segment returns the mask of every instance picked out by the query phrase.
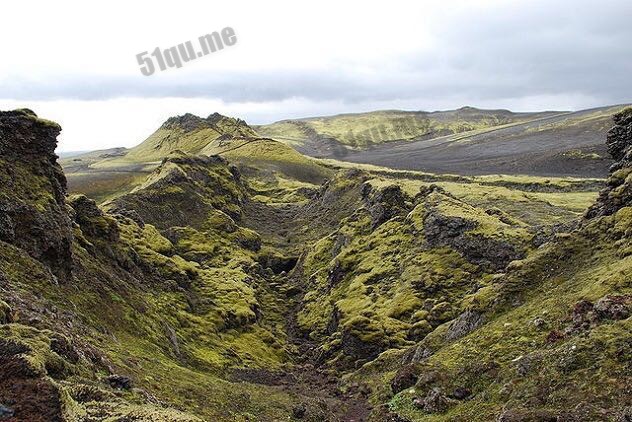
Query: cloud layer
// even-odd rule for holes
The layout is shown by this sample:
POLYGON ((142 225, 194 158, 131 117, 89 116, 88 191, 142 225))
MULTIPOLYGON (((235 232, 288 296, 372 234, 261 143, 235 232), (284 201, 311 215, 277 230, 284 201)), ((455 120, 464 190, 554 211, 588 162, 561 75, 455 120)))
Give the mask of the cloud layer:
POLYGON ((185 2, 165 8, 149 2, 122 2, 93 13, 69 3, 51 6, 36 17, 29 16, 28 7, 15 2, 8 4, 12 16, 23 16, 0 27, 0 37, 12 40, 0 66, 0 108, 16 104, 71 104, 106 111, 106 105, 123 108, 140 103, 153 110, 186 112, 203 104, 217 106, 220 112, 233 112, 256 123, 307 114, 329 114, 344 111, 359 111, 386 107, 413 109, 453 108, 468 105, 511 108, 518 107, 525 110, 581 108, 632 101, 632 3, 627 0, 586 1, 498 0, 454 0, 417 2, 396 0, 377 6, 364 2, 324 1, 309 9, 299 8, 294 1, 242 2, 201 6, 196 2, 185 2), (165 48, 228 25, 235 28, 239 40, 236 46, 149 77, 141 76, 134 55, 157 46, 165 48), (180 107, 149 105, 161 101, 180 107))

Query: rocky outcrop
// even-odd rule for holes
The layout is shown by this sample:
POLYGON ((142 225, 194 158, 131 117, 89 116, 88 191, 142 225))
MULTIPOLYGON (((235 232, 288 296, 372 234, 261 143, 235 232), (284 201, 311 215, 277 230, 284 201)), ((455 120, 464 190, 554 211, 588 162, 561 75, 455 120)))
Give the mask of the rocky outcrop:
POLYGON ((176 129, 180 129, 186 133, 205 128, 212 128, 231 136, 236 137, 252 137, 257 136, 256 132, 246 124, 244 120, 224 116, 218 113, 214 113, 204 118, 189 113, 183 115, 172 117, 165 121, 160 128, 169 130, 176 129))
POLYGON ((134 220, 151 224, 162 230, 170 227, 183 226, 199 228, 206 223, 210 213, 219 210, 238 222, 241 218, 240 206, 244 196, 242 184, 231 170, 226 160, 219 156, 192 156, 177 151, 163 160, 161 165, 149 177, 145 183, 133 191, 112 201, 105 206, 107 211, 113 214, 135 215, 134 220))
POLYGON ((607 145, 608 151, 616 161, 610 169, 610 175, 607 181, 607 186, 602 190, 596 203, 585 213, 588 219, 606 215, 611 215, 615 213, 620 209, 626 206, 632 205, 632 107, 624 110, 614 115, 613 118, 615 125, 609 130, 607 138, 607 145))
POLYGON ((487 236, 474 235, 470 233, 479 226, 479 222, 461 217, 444 215, 431 207, 426 214, 424 222, 424 231, 425 239, 431 247, 448 246, 459 252, 468 261, 494 271, 502 270, 510 262, 524 257, 524 251, 519 247, 505 240, 487 236))
POLYGON ((453 321, 448 329, 446 336, 446 340, 455 340, 463 337, 478 328, 484 323, 485 319, 484 315, 478 311, 466 310, 453 321))
POLYGON ((371 216, 373 228, 375 228, 394 217, 398 215, 405 215, 410 211, 411 205, 411 199, 402 190, 399 185, 391 185, 379 190, 375 192, 366 192, 371 190, 369 185, 365 184, 362 188, 362 194, 365 198, 365 202, 371 216))
POLYGON ((62 280, 69 278, 72 267, 71 244, 72 240, 71 223, 65 204, 66 180, 55 154, 56 138, 62 129, 55 123, 38 118, 31 110, 16 110, 7 112, 0 112, 0 240, 10 243, 25 250, 34 258, 47 265, 56 276, 62 280))
POLYGON ((83 233, 91 237, 99 237, 113 242, 119 239, 118 227, 115 221, 112 217, 108 216, 97 206, 96 202, 88 198, 84 195, 74 195, 69 200, 69 204, 74 211, 74 220, 80 227, 83 233))

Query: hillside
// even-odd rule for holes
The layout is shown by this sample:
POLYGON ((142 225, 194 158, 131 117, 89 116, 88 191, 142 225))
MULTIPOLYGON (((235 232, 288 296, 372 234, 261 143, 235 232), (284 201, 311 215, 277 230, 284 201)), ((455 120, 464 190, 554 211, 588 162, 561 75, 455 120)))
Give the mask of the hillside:
POLYGON ((603 140, 611 124, 611 116, 625 106, 611 106, 574 112, 515 113, 503 110, 481 110, 469 107, 447 112, 379 112, 285 121, 269 125, 255 127, 260 134, 284 141, 301 152, 311 156, 378 165, 398 169, 413 170, 443 174, 479 175, 486 174, 521 174, 548 176, 605 177, 612 162, 603 145, 603 140))
POLYGON ((336 144, 341 149, 364 149, 377 145, 397 141, 405 141, 436 138, 441 136, 491 128, 559 114, 564 112, 516 113, 506 110, 484 110, 471 107, 464 107, 457 110, 428 112, 420 111, 406 111, 390 110, 291 120, 285 120, 267 125, 255 126, 255 130, 262 135, 287 142, 308 155, 319 155, 336 153, 336 144))
POLYGON ((223 116, 215 112, 206 118, 202 118, 189 114, 168 119, 160 128, 138 146, 131 148, 125 156, 125 160, 146 162, 157 161, 163 158, 170 153, 177 150, 193 154, 199 153, 212 141, 219 138, 252 137, 257 135, 243 120, 223 116))
POLYGON ((138 184, 166 157, 175 152, 183 152, 193 154, 201 154, 214 140, 240 138, 246 139, 258 136, 243 120, 224 116, 214 113, 205 118, 189 114, 170 118, 145 140, 133 148, 116 148, 86 153, 62 159, 61 163, 67 175, 71 191, 84 193, 100 201, 116 196, 138 184))
MULTIPOLYGON (((170 118, 142 143, 132 149, 118 148, 81 154, 60 160, 67 175, 70 191, 84 193, 100 202, 117 196, 139 184, 169 154, 179 151, 191 154, 223 153, 247 157, 234 145, 249 144, 243 151, 265 144, 265 148, 255 155, 279 157, 287 171, 290 161, 300 156, 286 149, 272 152, 283 147, 262 140, 276 140, 303 154, 323 158, 334 158, 350 162, 373 164, 390 168, 444 174, 478 175, 495 174, 603 178, 612 162, 605 150, 602 140, 610 124, 611 115, 623 107, 615 106, 571 113, 565 112, 516 113, 505 110, 482 110, 470 107, 441 112, 417 112, 385 111, 286 121, 270 125, 250 127, 244 121, 215 113, 206 118, 188 114, 170 118), (361 142, 349 141, 358 138, 361 142)), ((310 178, 323 179, 312 170, 310 178)))
POLYGON ((277 141, 259 137, 218 139, 204 146, 200 156, 174 150, 146 172, 147 176, 100 205, 83 195, 66 195, 66 180, 54 153, 59 126, 26 110, 0 113, 0 336, 0 369, 6 388, 0 389, 0 411, 10 421, 86 420, 191 421, 277 420, 338 421, 463 421, 625 420, 630 417, 631 271, 632 110, 617 114, 606 147, 616 162, 605 188, 600 180, 514 176, 449 176, 309 159, 277 141))
POLYGON ((366 151, 350 152, 343 158, 348 161, 376 164, 401 169, 421 170, 430 172, 474 175, 479 174, 524 174, 550 176, 604 177, 612 162, 602 141, 611 125, 612 115, 625 107, 613 106, 570 113, 504 127, 427 140, 379 146, 366 151))

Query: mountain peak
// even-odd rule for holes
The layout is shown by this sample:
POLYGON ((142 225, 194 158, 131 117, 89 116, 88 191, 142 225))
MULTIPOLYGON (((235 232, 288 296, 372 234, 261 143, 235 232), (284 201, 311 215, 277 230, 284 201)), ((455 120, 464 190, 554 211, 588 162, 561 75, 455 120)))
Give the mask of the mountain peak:
POLYGON ((167 129, 173 129, 180 128, 184 130, 185 132, 189 132, 200 128, 206 124, 207 120, 205 119, 190 113, 183 114, 185 115, 174 116, 167 119, 160 128, 167 129))
POLYGON ((216 112, 215 112, 204 118, 190 113, 186 113, 182 115, 170 117, 165 121, 161 127, 163 129, 181 129, 185 132, 191 132, 199 129, 208 128, 213 128, 223 132, 222 127, 223 125, 232 126, 238 126, 243 128, 247 128, 252 131, 245 121, 241 119, 229 117, 216 112))
POLYGON ((197 154, 218 138, 226 139, 239 138, 253 138, 259 136, 244 120, 226 116, 216 112, 205 118, 189 113, 177 116, 171 117, 164 122, 161 127, 142 143, 132 149, 124 158, 142 161, 157 161, 167 156, 173 151, 180 150, 188 154, 197 154))

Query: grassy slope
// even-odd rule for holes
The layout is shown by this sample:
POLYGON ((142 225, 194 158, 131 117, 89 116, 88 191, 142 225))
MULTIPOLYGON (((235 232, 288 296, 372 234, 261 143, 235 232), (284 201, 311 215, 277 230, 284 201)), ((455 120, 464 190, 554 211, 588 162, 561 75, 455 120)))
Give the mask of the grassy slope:
MULTIPOLYGON (((631 294, 629 240, 621 237, 629 224, 629 210, 625 209, 615 216, 591 223, 581 231, 559 240, 525 260, 514 263, 510 271, 466 299, 464 309, 477 309, 488 314, 489 323, 463 339, 452 342, 443 339, 449 325, 441 327, 423 341, 435 353, 418 366, 438 372, 441 376, 425 385, 421 384, 394 397, 389 404, 393 410, 412 420, 457 420, 486 421, 494 418, 504 410, 516 417, 534 418, 566 412, 574 420, 611 420, 630 401, 625 386, 629 363, 630 321, 604 321, 589 329, 562 336, 561 340, 551 341, 550 332, 561 332, 572 324, 573 307, 582 300, 595 301, 607 294, 631 294), (462 402, 452 400, 447 413, 430 415, 412 406, 413 398, 424 396, 432 387, 448 392, 458 387, 470 389, 477 396, 474 400, 462 402), (585 404, 574 412, 572 407, 578 403, 585 404), (533 324, 538 319, 544 322, 542 326, 533 324)), ((393 355, 384 360, 394 362, 393 355)), ((377 362, 372 368, 381 368, 377 362)), ((379 372, 390 365, 386 363, 379 372)))
POLYGON ((581 111, 514 124, 409 142, 375 146, 369 149, 340 153, 334 149, 322 149, 308 154, 324 157, 338 156, 347 161, 372 164, 401 169, 419 170, 436 173, 479 174, 498 174, 567 175, 581 177, 605 177, 612 161, 606 151, 603 140, 612 123, 612 115, 625 106, 612 106, 581 111))
POLYGON ((204 148, 216 139, 222 136, 237 137, 253 136, 257 134, 241 120, 218 115, 218 118, 209 121, 212 116, 205 120, 190 115, 190 119, 197 119, 192 127, 188 127, 183 122, 172 123, 168 121, 148 138, 140 144, 130 150, 125 159, 134 162, 147 162, 158 161, 177 150, 187 153, 194 154, 201 153, 204 148))
POLYGON ((162 159, 177 151, 193 154, 201 153, 215 140, 221 137, 248 137, 257 135, 243 121, 219 115, 211 115, 206 120, 189 114, 171 118, 139 145, 130 149, 121 148, 87 153, 61 160, 61 164, 68 175, 69 187, 70 192, 85 194, 100 202, 115 198, 129 191, 139 184, 152 170, 156 168, 162 159))
POLYGON ((254 128, 262 135, 289 142, 290 144, 299 145, 306 143, 311 136, 332 138, 345 145, 355 148, 360 148, 392 141, 434 137, 477 130, 524 121, 555 114, 555 112, 533 113, 513 113, 506 110, 481 110, 465 106, 459 110, 429 113, 425 112, 381 111, 293 120, 287 120, 267 125, 258 126, 254 128))

